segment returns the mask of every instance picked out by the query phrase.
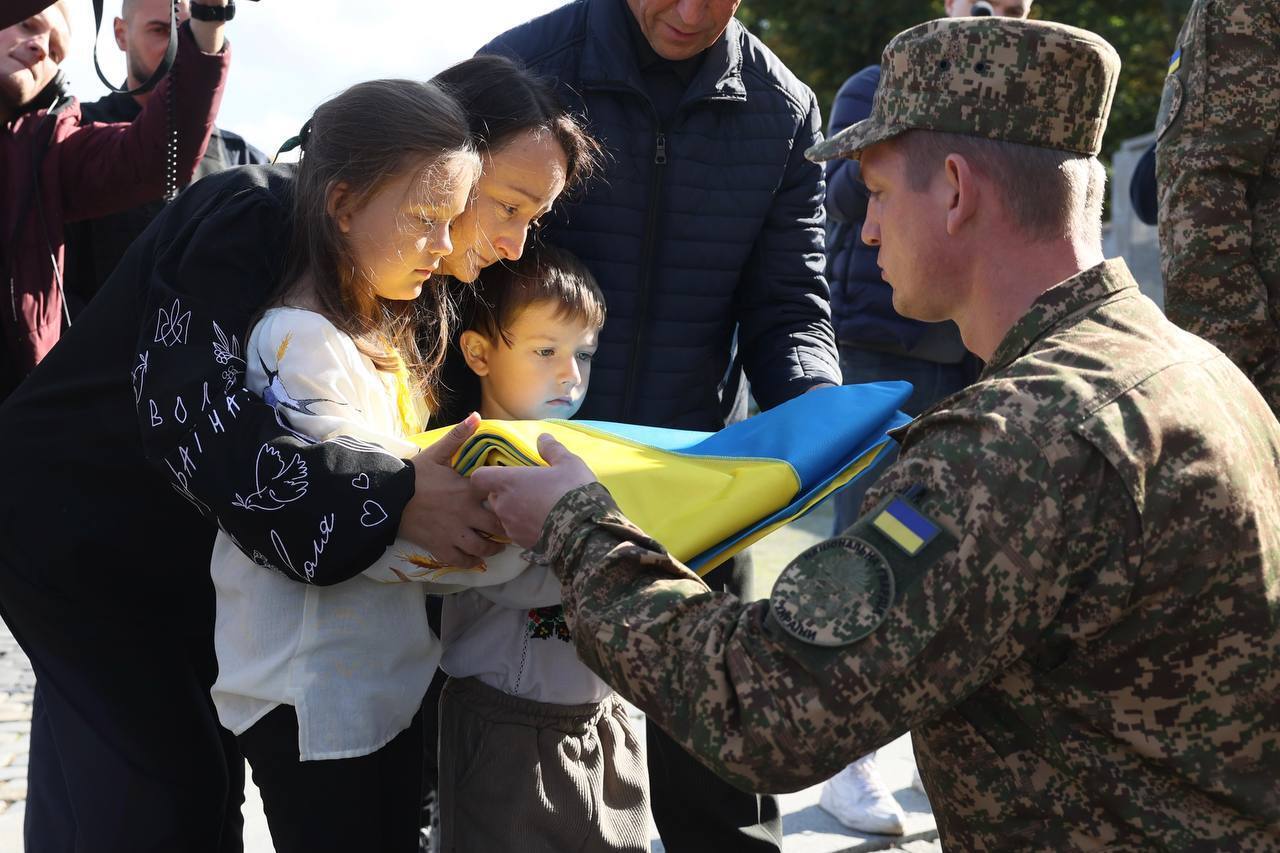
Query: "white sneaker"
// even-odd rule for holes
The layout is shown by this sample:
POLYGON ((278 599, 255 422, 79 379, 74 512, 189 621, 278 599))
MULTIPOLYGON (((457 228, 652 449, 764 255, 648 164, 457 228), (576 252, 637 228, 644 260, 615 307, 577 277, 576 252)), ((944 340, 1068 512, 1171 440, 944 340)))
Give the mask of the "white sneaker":
POLYGON ((904 831, 905 814, 883 782, 875 758, 875 753, 871 753, 846 767, 823 785, 819 805, 845 826, 858 832, 888 835, 902 835, 904 831))

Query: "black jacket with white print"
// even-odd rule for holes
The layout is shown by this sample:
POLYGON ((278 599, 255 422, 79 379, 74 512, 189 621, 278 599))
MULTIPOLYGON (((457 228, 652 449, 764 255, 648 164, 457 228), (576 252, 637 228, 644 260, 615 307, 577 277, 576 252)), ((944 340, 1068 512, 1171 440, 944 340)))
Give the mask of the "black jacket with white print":
POLYGON ((222 527, 255 562, 293 578, 323 585, 345 581, 375 561, 394 540, 400 514, 414 491, 413 466, 372 446, 342 438, 317 443, 287 429, 262 397, 266 389, 245 389, 244 348, 249 326, 282 274, 289 237, 291 166, 234 169, 195 183, 152 223, 53 352, 0 409, 0 443, 8 460, 0 497, 0 571, 17 573, 48 594, 48 605, 113 607, 122 621, 162 609, 196 635, 212 628, 208 558, 216 527, 222 527), (289 570, 282 554, 306 553, 315 567, 310 579, 289 570), (366 527, 369 501, 386 510, 383 523, 366 527))

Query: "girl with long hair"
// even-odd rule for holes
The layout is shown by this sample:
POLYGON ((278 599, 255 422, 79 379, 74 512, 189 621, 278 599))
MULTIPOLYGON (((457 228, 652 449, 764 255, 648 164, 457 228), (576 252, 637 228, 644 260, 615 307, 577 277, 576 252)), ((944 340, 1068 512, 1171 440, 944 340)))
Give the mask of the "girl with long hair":
MULTIPOLYGON (((245 354, 248 388, 273 406, 281 423, 307 440, 361 442, 408 459, 419 451, 407 438, 423 428, 443 349, 429 344, 446 325, 444 287, 432 277, 453 247, 450 230, 467 205, 481 166, 462 108, 435 84, 384 79, 356 85, 319 107, 310 121, 293 188, 293 238, 283 279, 249 333, 245 354)), ((260 790, 277 851, 326 849, 415 850, 422 767, 421 704, 439 658, 439 646, 427 623, 421 585, 381 583, 362 574, 327 587, 312 582, 338 520, 345 496, 333 496, 333 511, 321 513, 310 541, 274 539, 271 552, 246 554, 228 532, 219 532, 211 559, 217 606, 214 636, 219 672, 211 691, 220 722, 236 736, 260 790)), ((232 501, 244 512, 275 513, 308 489, 308 470, 300 456, 265 445, 255 461, 254 487, 232 501)), ((395 523, 377 500, 367 499, 359 524, 395 530, 395 523)), ((369 484, 356 476, 347 489, 358 497, 369 484)))

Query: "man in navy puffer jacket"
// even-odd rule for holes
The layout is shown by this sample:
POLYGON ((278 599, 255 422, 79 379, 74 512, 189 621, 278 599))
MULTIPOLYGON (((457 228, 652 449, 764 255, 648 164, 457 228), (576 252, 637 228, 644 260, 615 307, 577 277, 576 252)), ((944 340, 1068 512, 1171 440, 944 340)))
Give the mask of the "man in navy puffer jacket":
MULTIPOLYGON (((723 427, 718 389, 727 371, 735 325, 740 357, 758 403, 766 409, 819 385, 840 382, 824 274, 823 186, 820 168, 803 159, 804 148, 822 137, 817 100, 762 43, 733 18, 707 49, 674 62, 655 51, 629 7, 675 6, 668 0, 579 0, 499 36, 480 51, 510 55, 558 82, 568 103, 585 113, 591 130, 610 152, 604 175, 579 202, 565 205, 545 230, 548 240, 581 256, 599 280, 608 300, 609 317, 593 367, 592 390, 581 416, 709 431, 723 427)), ((736 10, 737 3, 708 0, 707 18, 721 5, 736 10)))
MULTIPOLYGON (((585 113, 590 129, 609 151, 604 173, 578 202, 565 205, 548 223, 546 239, 582 257, 605 291, 609 314, 593 364, 592 389, 580 413, 582 417, 699 430, 720 429, 739 400, 739 362, 760 407, 769 408, 813 388, 841 382, 824 268, 822 170, 804 159, 804 150, 822 137, 816 96, 734 18, 738 0, 578 0, 499 36, 480 52, 507 54, 557 82, 568 105, 585 113)), ((651 725, 648 740, 654 818, 668 851, 779 850, 782 835, 776 800, 745 795, 721 781, 651 725)))

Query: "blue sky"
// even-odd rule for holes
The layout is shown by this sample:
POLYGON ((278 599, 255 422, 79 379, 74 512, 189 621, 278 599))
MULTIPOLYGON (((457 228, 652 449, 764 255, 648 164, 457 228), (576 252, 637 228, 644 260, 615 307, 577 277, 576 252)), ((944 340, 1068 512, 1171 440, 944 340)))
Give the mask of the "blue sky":
MULTIPOLYGON (((237 0, 237 17, 227 27, 235 51, 229 80, 217 123, 239 133, 270 154, 302 124, 317 104, 355 82, 382 77, 425 78, 468 56, 494 36, 519 23, 562 5, 567 0, 354 0, 237 0)), ((106 93, 92 66, 93 12, 87 0, 72 3, 73 31, 71 54, 63 66, 71 80, 73 93, 83 100, 93 100, 106 93)), ((106 0, 98 51, 104 73, 119 86, 125 75, 123 56, 114 43, 110 18, 119 13, 119 0, 106 0)))

